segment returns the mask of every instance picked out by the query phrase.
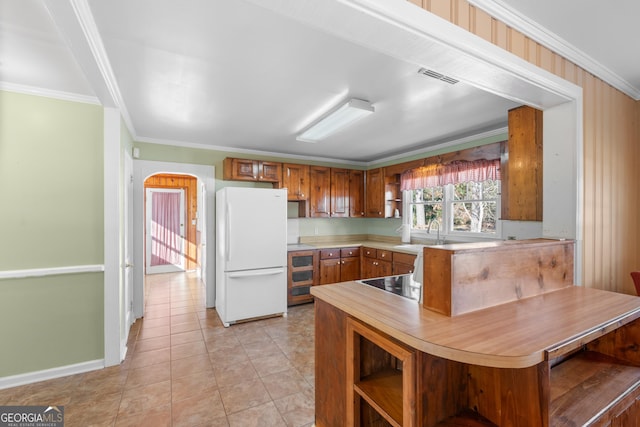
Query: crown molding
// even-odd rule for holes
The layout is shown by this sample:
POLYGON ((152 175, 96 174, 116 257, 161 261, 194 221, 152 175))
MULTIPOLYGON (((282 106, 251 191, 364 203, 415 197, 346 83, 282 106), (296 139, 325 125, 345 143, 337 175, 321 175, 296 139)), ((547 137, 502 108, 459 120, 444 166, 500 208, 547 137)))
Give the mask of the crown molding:
POLYGON ((282 157, 294 160, 326 162, 337 164, 342 164, 361 167, 367 167, 375 165, 404 159, 413 156, 430 153, 434 151, 467 143, 497 137, 506 137, 508 130, 507 126, 451 140, 445 140, 432 145, 404 153, 380 158, 370 161, 351 161, 340 159, 322 157, 298 155, 286 153, 271 152, 258 150, 244 149, 233 147, 219 146, 178 141, 143 137, 136 139, 136 142, 141 142, 146 143, 212 151, 218 151, 232 153, 274 157, 282 157))
POLYGON ((31 86, 8 82, 4 82, 0 81, 0 90, 45 97, 69 101, 91 104, 100 105, 100 101, 97 97, 93 96, 49 89, 31 86))
POLYGON ((114 107, 118 109, 123 120, 132 135, 136 135, 135 128, 128 112, 109 61, 104 45, 87 0, 71 0, 67 1, 43 0, 47 11, 53 22, 60 31, 70 50, 102 105, 108 108, 114 107))
POLYGON ((324 162, 357 166, 365 166, 368 162, 354 161, 339 159, 322 157, 299 155, 287 153, 265 151, 225 146, 220 146, 198 143, 185 142, 181 141, 160 139, 156 138, 139 137, 134 140, 140 142, 186 148, 242 154, 247 154, 260 156, 279 157, 283 157, 289 159, 324 162))
POLYGON ((400 154, 378 159, 374 161, 366 162, 367 166, 396 161, 423 154, 425 155, 442 149, 476 141, 484 140, 496 137, 499 139, 505 139, 508 135, 508 127, 501 127, 499 128, 451 140, 447 140, 431 145, 411 151, 400 154))
POLYGON ((72 0, 70 2, 80 27, 102 77, 104 83, 129 130, 132 135, 136 135, 135 129, 118 85, 101 37, 94 18, 87 0, 72 0))
POLYGON ((468 0, 470 4, 481 9, 490 15, 522 33, 526 36, 555 52, 589 72, 636 100, 640 100, 640 89, 636 88, 617 74, 579 49, 529 18, 510 7, 500 0, 468 0))

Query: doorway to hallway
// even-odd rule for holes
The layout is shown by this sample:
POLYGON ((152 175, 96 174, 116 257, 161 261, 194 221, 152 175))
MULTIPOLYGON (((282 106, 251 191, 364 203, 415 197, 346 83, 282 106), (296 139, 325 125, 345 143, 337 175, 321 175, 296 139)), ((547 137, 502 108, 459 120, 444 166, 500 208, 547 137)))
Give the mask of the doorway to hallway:
POLYGON ((185 271, 185 189, 146 188, 146 246, 145 250, 146 256, 146 274, 153 274, 185 271))

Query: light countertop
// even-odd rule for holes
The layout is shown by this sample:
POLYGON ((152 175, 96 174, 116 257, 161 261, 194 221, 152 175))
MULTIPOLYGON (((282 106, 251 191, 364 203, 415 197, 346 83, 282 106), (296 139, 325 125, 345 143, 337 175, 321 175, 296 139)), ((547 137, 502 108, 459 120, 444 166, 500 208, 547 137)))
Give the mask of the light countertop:
POLYGON ((324 238, 315 240, 311 238, 296 244, 288 244, 288 251, 335 248, 358 247, 368 247, 415 255, 425 246, 421 244, 404 244, 399 241, 392 241, 393 237, 387 241, 371 239, 366 236, 358 236, 354 237, 346 236, 342 237, 338 236, 333 238, 324 238))
POLYGON ((315 298, 330 304, 357 319, 422 352, 460 362, 502 368, 522 368, 532 366, 545 360, 559 348, 575 345, 576 337, 587 337, 595 338, 609 332, 615 326, 621 325, 640 317, 640 298, 633 296, 577 286, 573 286, 538 296, 524 299, 453 317, 446 316, 427 309, 417 302, 370 286, 355 282, 344 282, 330 285, 314 286, 311 291, 315 298))

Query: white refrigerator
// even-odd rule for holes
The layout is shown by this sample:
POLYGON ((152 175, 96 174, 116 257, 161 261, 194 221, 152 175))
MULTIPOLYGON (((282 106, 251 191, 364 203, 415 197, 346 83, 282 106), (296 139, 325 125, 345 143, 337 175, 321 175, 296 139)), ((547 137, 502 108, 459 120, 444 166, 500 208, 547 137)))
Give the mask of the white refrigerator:
POLYGON ((238 321, 279 314, 287 315, 287 189, 275 189, 227 187, 216 191, 216 309, 225 327, 238 321))

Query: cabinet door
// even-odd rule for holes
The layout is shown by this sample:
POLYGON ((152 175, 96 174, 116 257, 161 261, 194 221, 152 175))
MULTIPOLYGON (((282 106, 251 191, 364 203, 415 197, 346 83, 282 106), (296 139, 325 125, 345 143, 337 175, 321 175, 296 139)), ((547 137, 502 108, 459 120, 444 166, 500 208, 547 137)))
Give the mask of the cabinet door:
POLYGON ((362 258, 362 278, 365 279, 376 277, 378 277, 378 266, 377 268, 378 261, 374 258, 365 257, 362 258))
POLYGON ((360 276, 360 257, 346 257, 341 259, 341 264, 340 281, 347 281, 358 280, 360 276))
POLYGON ((309 165, 289 164, 283 164, 283 187, 287 188, 288 200, 295 201, 307 200, 309 196, 309 165))
POLYGON ((349 173, 348 169, 338 169, 332 168, 330 175, 330 197, 331 217, 349 217, 349 173))
POLYGON ((503 220, 542 221, 542 190, 543 145, 542 136, 542 111, 528 106, 523 106, 508 111, 508 127, 509 135, 501 163, 501 215, 503 220))
POLYGON ((317 263, 317 251, 310 250, 306 251, 294 251, 288 252, 288 285, 287 302, 288 306, 312 301, 313 297, 310 294, 310 289, 315 283, 314 271, 317 263))
POLYGON ((282 164, 274 162, 265 162, 258 162, 258 174, 257 180, 267 182, 278 182, 281 180, 282 170, 282 164))
POLYGON ((330 168, 324 167, 311 166, 309 171, 310 177, 310 197, 309 195, 310 213, 311 217, 330 217, 330 168))
POLYGON ((384 217, 384 177, 383 168, 378 168, 376 169, 366 171, 366 217, 380 218, 384 217))
POLYGON ((378 260, 377 265, 377 276, 380 277, 388 276, 392 275, 392 262, 390 261, 378 260))
POLYGON ((226 158, 224 164, 224 179, 232 180, 253 181, 257 180, 258 170, 258 162, 253 160, 230 158, 226 158))
POLYGON ((393 257, 392 274, 396 275, 412 273, 416 257, 417 256, 403 253, 394 252, 393 257))
POLYGON ((329 259, 321 259, 319 263, 320 265, 320 285, 335 283, 340 282, 340 274, 341 262, 340 258, 331 258, 329 259))
POLYGON ((349 170, 349 217, 365 217, 364 180, 364 171, 358 170, 349 170))

